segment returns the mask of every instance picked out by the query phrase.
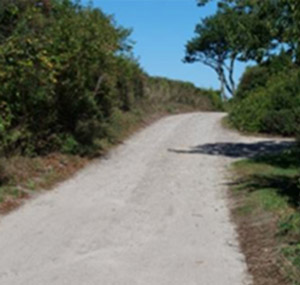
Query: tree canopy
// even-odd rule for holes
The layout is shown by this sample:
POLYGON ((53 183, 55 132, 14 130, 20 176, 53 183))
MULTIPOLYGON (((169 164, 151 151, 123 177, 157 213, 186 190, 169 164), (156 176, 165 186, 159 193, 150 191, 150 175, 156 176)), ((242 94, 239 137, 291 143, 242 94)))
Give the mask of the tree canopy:
MULTIPOLYGON (((194 38, 189 41, 186 46, 186 62, 192 63, 198 61, 208 65, 216 71, 220 80, 223 94, 225 89, 234 97, 236 89, 233 78, 234 64, 236 60, 245 61, 253 60, 259 63, 267 60, 284 49, 296 63, 300 63, 299 33, 300 29, 300 2, 295 0, 278 0, 274 1, 268 0, 264 1, 252 0, 223 0, 215 1, 218 5, 217 12, 213 15, 205 18, 196 26, 194 38)), ((214 0, 198 0, 198 5, 202 6, 214 0)))

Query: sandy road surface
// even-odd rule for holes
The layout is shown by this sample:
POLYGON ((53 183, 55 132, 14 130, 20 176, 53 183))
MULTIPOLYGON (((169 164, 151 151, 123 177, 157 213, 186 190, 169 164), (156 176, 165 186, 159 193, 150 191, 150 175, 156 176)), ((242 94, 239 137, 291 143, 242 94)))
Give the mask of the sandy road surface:
POLYGON ((221 128, 220 121, 224 115, 219 113, 196 113, 166 117, 134 136, 112 152, 107 159, 103 159, 89 166, 72 179, 58 186, 55 190, 39 196, 8 216, 0 218, 0 285, 7 285, 143 285, 234 285, 251 284, 247 271, 243 255, 239 252, 234 226, 230 221, 226 197, 226 168, 232 160, 241 153, 247 155, 256 149, 242 145, 235 145, 238 141, 252 142, 259 139, 244 138, 233 132, 221 128))

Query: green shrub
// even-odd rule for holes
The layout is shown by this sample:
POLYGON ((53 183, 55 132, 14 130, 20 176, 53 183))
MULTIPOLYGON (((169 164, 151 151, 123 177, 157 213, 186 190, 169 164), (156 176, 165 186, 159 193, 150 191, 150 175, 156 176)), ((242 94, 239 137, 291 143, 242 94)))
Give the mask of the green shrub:
POLYGON ((237 89, 236 95, 236 99, 243 99, 248 96, 251 92, 260 88, 261 87, 266 87, 268 81, 274 76, 288 72, 292 69, 294 69, 294 67, 290 57, 286 53, 282 52, 280 55, 271 57, 269 60, 259 65, 248 67, 242 76, 241 80, 237 89))
POLYGON ((264 132, 269 133, 280 134, 285 136, 294 135, 296 134, 300 124, 300 109, 299 107, 296 109, 289 109, 275 110, 267 111, 262 121, 261 128, 260 130, 264 132))
POLYGON ((266 112, 269 108, 271 103, 271 98, 264 91, 264 89, 259 89, 255 93, 250 95, 243 100, 237 103, 234 103, 231 107, 231 111, 229 115, 229 118, 232 124, 238 129, 242 131, 259 132, 261 129, 262 123, 265 116, 266 112))
POLYGON ((79 152, 79 145, 77 141, 70 135, 68 135, 63 138, 62 147, 61 146, 62 153, 71 154, 75 154, 79 152))
POLYGON ((234 99, 231 107, 230 116, 229 114, 230 120, 234 126, 241 130, 253 132, 262 132, 274 134, 289 135, 295 135, 299 133, 300 123, 300 88, 299 73, 297 69, 293 68, 288 71, 285 70, 281 72, 273 74, 263 86, 257 87, 249 91, 245 97, 240 100, 234 99))
MULTIPOLYGON (((142 73, 137 64, 130 58, 126 56, 128 31, 114 25, 112 20, 98 9, 84 8, 69 1, 41 1, 38 6, 35 1, 3 1, 0 7, 0 25, 5 28, 0 29, 0 94, 1 102, 0 135, 1 143, 6 153, 16 149, 25 154, 32 153, 39 154, 61 149, 65 152, 65 143, 58 139, 53 134, 62 137, 66 134, 71 134, 75 142, 79 144, 93 144, 95 139, 104 135, 104 124, 116 106, 128 104, 128 98, 124 98, 118 93, 117 84, 121 77, 117 71, 128 65, 123 75, 123 79, 128 86, 136 84, 136 73, 142 73), (126 71, 129 75, 125 78, 126 71)), ((133 97, 136 90, 126 90, 126 95, 133 97)))
POLYGON ((242 77, 236 93, 236 98, 241 99, 245 98, 251 91, 256 89, 260 87, 264 87, 270 76, 268 70, 268 68, 264 66, 254 66, 246 69, 246 70, 242 77))

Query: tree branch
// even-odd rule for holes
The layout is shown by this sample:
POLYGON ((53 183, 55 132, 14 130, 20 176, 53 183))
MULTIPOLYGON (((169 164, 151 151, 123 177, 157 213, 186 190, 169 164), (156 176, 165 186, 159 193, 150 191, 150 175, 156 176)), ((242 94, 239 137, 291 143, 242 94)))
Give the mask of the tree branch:
POLYGON ((100 88, 105 76, 104 75, 100 75, 97 82, 94 92, 95 95, 97 95, 97 92, 98 94, 100 88))

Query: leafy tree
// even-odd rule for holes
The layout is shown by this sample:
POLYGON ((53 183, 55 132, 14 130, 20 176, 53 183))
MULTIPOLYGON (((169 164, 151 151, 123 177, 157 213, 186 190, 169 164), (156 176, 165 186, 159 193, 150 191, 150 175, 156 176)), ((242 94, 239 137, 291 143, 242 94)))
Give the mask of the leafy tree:
MULTIPOLYGON (((195 31, 197 36, 187 43, 186 48, 186 53, 185 62, 192 63, 198 61, 214 69, 216 73, 217 73, 221 83, 221 92, 224 97, 225 94, 225 87, 231 94, 234 93, 234 86, 230 86, 230 83, 226 80, 225 69, 227 59, 230 57, 230 44, 226 36, 226 32, 223 28, 223 20, 222 15, 218 14, 218 15, 211 17, 207 18, 197 25, 195 31)), ((231 67, 231 72, 233 69, 233 64, 235 56, 232 54, 231 67)))
MULTIPOLYGON (((186 45, 186 62, 192 62, 199 61, 213 68, 217 73, 221 83, 222 95, 225 89, 234 96, 236 92, 236 87, 233 77, 235 59, 243 61, 254 60, 259 63, 266 61, 278 53, 278 50, 285 50, 297 64, 300 59, 299 37, 300 29, 300 2, 295 0, 262 1, 252 0, 221 0, 217 1, 218 5, 217 13, 212 16, 205 18, 196 28, 196 36, 186 45)), ((198 0, 198 5, 202 6, 211 1, 209 0, 198 0)))
MULTIPOLYGON (((252 24, 244 13, 236 13, 227 7, 223 7, 213 16, 205 18, 201 23, 197 25, 195 30, 196 36, 186 44, 186 54, 185 61, 191 63, 198 61, 214 69, 218 76, 221 83, 221 91, 224 98, 225 94, 225 88, 231 95, 235 95, 236 89, 236 85, 233 77, 234 73, 235 61, 238 59, 242 60, 244 58, 245 44, 249 39, 251 32, 248 27, 252 24)), ((254 41, 250 42, 254 45, 254 41)))
POLYGON ((263 59, 267 59, 277 53, 281 48, 285 48, 287 52, 291 55, 295 62, 300 62, 300 58, 299 43, 300 39, 299 35, 300 31, 300 2, 296 0, 267 0, 263 1, 253 0, 221 0, 217 1, 211 0, 197 0, 198 5, 201 6, 213 1, 218 3, 219 10, 228 9, 237 14, 242 14, 246 15, 251 24, 247 26, 249 33, 251 30, 252 40, 250 36, 248 41, 245 45, 244 59, 246 60, 253 59, 260 63, 263 59))

